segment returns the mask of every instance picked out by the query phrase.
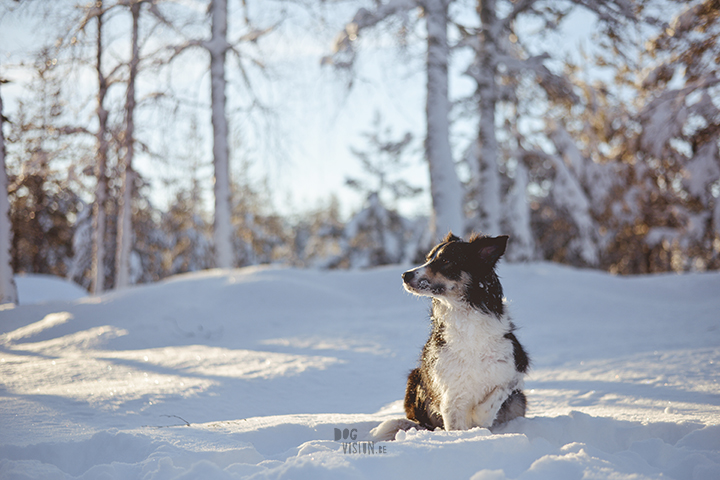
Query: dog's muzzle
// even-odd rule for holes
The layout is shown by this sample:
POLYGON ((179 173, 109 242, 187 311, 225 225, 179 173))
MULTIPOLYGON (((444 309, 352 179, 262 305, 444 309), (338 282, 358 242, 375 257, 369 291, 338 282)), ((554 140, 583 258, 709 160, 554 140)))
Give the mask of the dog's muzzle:
POLYGON ((402 274, 403 281, 406 289, 412 292, 420 294, 425 291, 430 290, 431 284, 429 280, 423 274, 423 272, 416 269, 406 271, 406 272, 402 274))

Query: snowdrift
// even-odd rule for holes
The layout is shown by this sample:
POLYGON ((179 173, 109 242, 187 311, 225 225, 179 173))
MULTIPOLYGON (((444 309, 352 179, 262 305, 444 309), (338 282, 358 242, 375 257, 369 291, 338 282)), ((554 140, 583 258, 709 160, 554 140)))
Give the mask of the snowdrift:
MULTIPOLYGON (((319 271, 272 268, 209 271, 174 277, 163 282, 102 295, 0 308, 0 479, 351 478, 430 478, 517 479, 643 478, 720 479, 720 295, 720 273, 621 277, 541 263, 528 265, 502 264, 499 270, 519 336, 534 360, 526 388, 530 406, 528 418, 515 420, 494 433, 482 428, 463 432, 402 431, 393 442, 367 442, 368 431, 385 419, 401 416, 406 373, 414 367, 428 331, 427 302, 402 291, 399 266, 365 271, 319 271)), ((43 288, 28 279, 20 293, 43 288)))

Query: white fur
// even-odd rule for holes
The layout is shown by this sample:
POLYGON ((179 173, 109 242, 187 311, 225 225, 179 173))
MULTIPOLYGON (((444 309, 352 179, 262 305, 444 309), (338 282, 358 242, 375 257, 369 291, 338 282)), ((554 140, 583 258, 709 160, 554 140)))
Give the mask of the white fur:
POLYGON ((437 361, 430 370, 433 386, 441 395, 440 407, 445 430, 461 430, 477 427, 490 427, 504 401, 513 390, 522 387, 522 373, 517 372, 515 368, 512 343, 503 336, 512 330, 510 320, 505 316, 500 318, 480 312, 462 303, 442 299, 437 307, 447 310, 433 313, 445 323, 444 337, 446 344, 440 351, 437 361))

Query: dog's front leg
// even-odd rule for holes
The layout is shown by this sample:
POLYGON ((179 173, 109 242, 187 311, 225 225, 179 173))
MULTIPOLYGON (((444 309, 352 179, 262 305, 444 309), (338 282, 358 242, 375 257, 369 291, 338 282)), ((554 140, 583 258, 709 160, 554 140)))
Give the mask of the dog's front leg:
POLYGON ((441 413, 445 431, 456 430, 467 430, 471 428, 472 416, 472 407, 469 402, 459 396, 446 395, 441 404, 441 413))
POLYGON ((511 391, 506 387, 501 387, 497 386, 487 394, 472 410, 472 420, 473 426, 488 428, 492 426, 497 414, 503 403, 511 391))

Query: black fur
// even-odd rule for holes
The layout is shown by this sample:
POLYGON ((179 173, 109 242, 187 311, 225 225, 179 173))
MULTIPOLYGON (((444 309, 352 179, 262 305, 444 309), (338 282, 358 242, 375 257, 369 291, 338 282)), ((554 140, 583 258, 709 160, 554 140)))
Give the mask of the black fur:
POLYGON ((407 418, 419 423, 423 427, 427 429, 433 430, 437 427, 443 428, 443 424, 442 417, 435 413, 429 413, 432 411, 430 407, 434 399, 430 397, 428 391, 424 386, 430 379, 422 379, 422 373, 420 368, 415 368, 408 376, 404 406, 407 418))
POLYGON ((527 408, 527 402, 526 397, 521 390, 514 390, 511 394, 505 401, 499 411, 493 423, 493 427, 500 425, 520 416, 524 416, 527 408))
POLYGON ((516 337, 513 332, 509 332, 503 336, 508 339, 512 342, 513 346, 513 354, 515 366, 516 370, 523 373, 526 373, 529 367, 529 357, 516 337))

